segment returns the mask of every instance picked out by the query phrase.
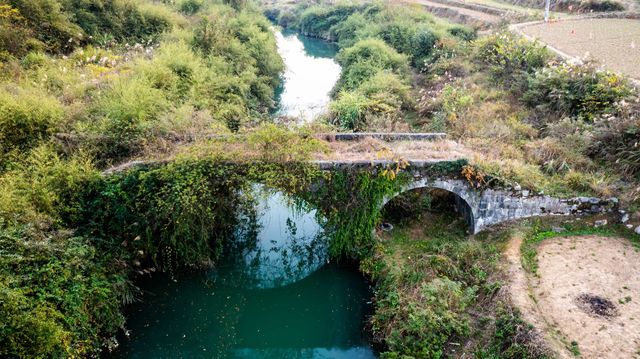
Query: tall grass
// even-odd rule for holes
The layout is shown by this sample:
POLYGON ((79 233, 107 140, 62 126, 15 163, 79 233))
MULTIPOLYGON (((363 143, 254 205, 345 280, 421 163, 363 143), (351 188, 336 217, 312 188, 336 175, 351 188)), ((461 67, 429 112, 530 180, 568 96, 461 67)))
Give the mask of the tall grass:
POLYGON ((4 89, 0 89, 0 157, 12 151, 24 151, 34 146, 37 142, 48 139, 64 116, 64 107, 57 99, 35 88, 22 88, 11 91, 4 89))

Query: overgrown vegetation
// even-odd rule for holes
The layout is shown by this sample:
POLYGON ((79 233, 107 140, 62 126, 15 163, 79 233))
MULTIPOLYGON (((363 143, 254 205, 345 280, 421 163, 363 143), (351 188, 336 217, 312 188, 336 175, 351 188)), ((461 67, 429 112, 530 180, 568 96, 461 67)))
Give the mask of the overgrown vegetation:
POLYGON ((143 41, 151 40, 174 25, 171 12, 164 7, 150 3, 141 4, 128 0, 104 0, 100 1, 74 0, 4 0, 2 5, 4 22, 0 26, 0 45, 0 53, 7 57, 25 55, 25 51, 45 50, 52 53, 69 53, 78 47, 89 43, 98 44, 124 40, 143 41), (15 25, 23 36, 13 38, 18 43, 10 43, 9 28, 15 25))
POLYGON ((452 194, 445 191, 433 190, 415 190, 397 197, 385 207, 384 221, 392 221, 394 227, 390 233, 379 232, 379 239, 373 254, 362 262, 362 269, 376 280, 375 312, 372 318, 372 327, 375 339, 385 346, 382 358, 436 358, 467 355, 483 358, 545 358, 545 352, 532 329, 525 324, 501 296, 500 251, 506 237, 501 231, 470 239, 466 233, 467 223, 454 212, 452 194))
POLYGON ((601 196, 612 196, 624 191, 630 192, 629 201, 637 199, 632 190, 637 171, 636 148, 625 140, 634 139, 637 115, 640 110, 637 95, 625 78, 618 74, 598 69, 590 65, 572 65, 554 59, 542 45, 521 38, 513 34, 504 32, 488 36, 473 42, 452 57, 439 59, 425 68, 426 77, 419 107, 423 118, 418 123, 422 129, 444 131, 484 155, 471 161, 486 173, 513 185, 562 196, 580 194, 593 194, 601 196), (628 153, 623 158, 619 152, 628 153), (620 187, 620 179, 626 182, 620 187))
POLYGON ((267 10, 267 15, 282 26, 299 30, 304 34, 336 42, 341 50, 336 60, 342 65, 342 76, 333 91, 335 100, 330 107, 330 122, 342 130, 361 131, 376 129, 406 129, 404 118, 415 109, 415 103, 412 99, 410 87, 413 72, 420 70, 425 63, 429 63, 454 51, 459 43, 475 38, 475 31, 464 27, 454 26, 438 20, 420 8, 406 5, 340 3, 336 5, 302 2, 294 8, 276 7, 267 10))
POLYGON ((270 18, 283 26, 336 42, 341 49, 338 60, 343 67, 342 77, 334 90, 334 101, 330 104, 329 122, 342 130, 425 131, 447 132, 451 138, 463 143, 479 154, 472 162, 485 172, 510 184, 561 196, 586 195, 612 196, 627 192, 629 201, 638 200, 638 194, 632 190, 636 182, 639 165, 636 141, 640 106, 636 93, 623 76, 599 69, 592 65, 573 65, 558 60, 543 46, 508 32, 499 32, 476 40, 473 31, 463 27, 452 26, 432 18, 418 7, 375 4, 332 4, 302 2, 296 5, 278 5, 265 11, 270 18))
MULTIPOLYGON (((389 356, 439 357, 452 353, 454 340, 465 339, 480 329, 467 313, 493 298, 500 285, 494 275, 500 238, 466 239, 462 222, 435 216, 433 231, 419 235, 428 241, 415 241, 405 229, 377 244, 370 236, 380 219, 378 205, 408 180, 404 160, 363 174, 340 170, 324 177, 306 161, 326 148, 305 129, 294 131, 272 124, 266 124, 283 67, 269 22, 245 1, 191 0, 174 1, 128 0, 0 0, 0 312, 0 357, 92 357, 115 345, 114 334, 124 326, 123 305, 139 298, 132 279, 141 274, 213 265, 221 253, 224 240, 234 224, 236 209, 243 204, 242 192, 253 181, 300 196, 324 211, 333 255, 365 259, 361 267, 379 282, 373 327, 377 340, 385 345, 389 356), (103 176, 100 171, 118 161, 144 156, 174 155, 168 162, 125 169, 103 176), (325 184, 312 193, 310 185, 325 184)), ((543 47, 502 33, 475 41, 475 31, 441 22, 415 7, 374 4, 312 4, 305 2, 293 9, 268 13, 282 25, 339 43, 343 74, 334 91, 330 120, 337 128, 356 131, 387 129, 442 130, 487 156, 473 160, 473 175, 491 174, 507 183, 562 194, 591 193, 610 196, 637 179, 640 163, 637 101, 622 76, 554 62, 543 47), (420 101, 413 100, 421 87, 420 101)), ((522 321, 507 306, 493 326, 493 339, 473 348, 479 357, 538 357, 527 343, 519 342, 522 321)), ((461 173, 464 160, 433 169, 461 173)))
MULTIPOLYGON (((175 7, 154 2, 109 0, 103 2, 39 0, 34 2, 16 1, 2 6, 9 19, 23 19, 25 28, 40 36, 27 41, 44 43, 49 47, 21 49, 7 47, 0 50, 7 55, 2 63, 3 81, 0 87, 0 157, 0 163, 6 161, 9 153, 19 155, 37 142, 51 140, 54 134, 63 141, 68 152, 79 150, 89 153, 106 163, 180 141, 186 141, 251 125, 266 118, 273 105, 274 88, 279 84, 283 63, 277 52, 275 40, 268 21, 251 8, 236 9, 215 1, 202 2, 199 7, 182 3, 175 7), (192 10, 187 16, 178 11, 186 7, 192 10), (82 34, 82 41, 66 41, 75 38, 82 34), (68 56, 54 56, 62 52, 68 56)), ((7 45, 16 46, 12 41, 6 40, 7 45)))
POLYGON ((99 355, 101 346, 110 346, 109 337, 124 325, 121 304, 131 302, 132 286, 122 268, 108 252, 97 251, 91 241, 85 238, 74 236, 67 231, 50 232, 45 237, 39 230, 26 226, 0 228, 0 319, 0 355, 4 357, 67 357, 72 356, 91 357, 99 355))
MULTIPOLYGON (((0 357, 94 357, 115 345, 113 337, 124 325, 122 306, 140 297, 131 281, 138 274, 211 264, 220 253, 223 232, 233 224, 233 208, 243 202, 235 200, 244 183, 256 174, 213 165, 230 157, 201 162, 182 160, 167 167, 138 169, 111 176, 100 176, 99 168, 134 155, 165 152, 179 143, 238 130, 251 132, 244 147, 271 156, 260 159, 263 163, 305 158, 318 147, 314 140, 272 126, 247 131, 267 117, 283 66, 269 22, 250 6, 236 2, 208 1, 160 2, 141 0, 32 0, 0 1, 0 187, 0 357), (272 147, 284 133, 289 148, 276 150, 272 147)), ((283 172, 290 185, 301 184, 312 172, 265 165, 255 173, 283 172)))

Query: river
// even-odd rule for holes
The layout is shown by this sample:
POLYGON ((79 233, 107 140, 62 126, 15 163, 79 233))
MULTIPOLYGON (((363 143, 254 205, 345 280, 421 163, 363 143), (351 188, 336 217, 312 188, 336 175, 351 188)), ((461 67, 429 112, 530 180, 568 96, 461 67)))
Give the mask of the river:
MULTIPOLYGON (((372 289, 353 264, 329 260, 327 239, 323 230, 323 219, 311 208, 278 192, 256 185, 245 196, 250 199, 249 206, 238 213, 239 223, 224 250, 223 258, 214 269, 203 272, 178 273, 173 279, 163 273, 145 278, 137 283, 143 291, 143 300, 129 307, 127 314, 127 335, 120 338, 120 347, 109 356, 115 358, 305 358, 368 359, 377 357, 364 330, 371 307, 372 289)), ((326 109, 330 90, 338 79, 340 69, 334 61, 335 47, 322 41, 290 33, 277 33, 279 49, 287 65, 283 86, 279 93, 279 115, 302 116, 302 123, 326 109)))
POLYGON ((282 85, 276 90, 276 99, 279 105, 276 112, 276 116, 281 116, 297 118, 297 122, 301 124, 308 123, 318 115, 325 111, 330 100, 330 93, 340 76, 341 68, 334 59, 337 53, 337 46, 328 42, 318 39, 301 35, 295 32, 285 30, 276 32, 276 38, 279 52, 284 60, 286 68, 282 85))

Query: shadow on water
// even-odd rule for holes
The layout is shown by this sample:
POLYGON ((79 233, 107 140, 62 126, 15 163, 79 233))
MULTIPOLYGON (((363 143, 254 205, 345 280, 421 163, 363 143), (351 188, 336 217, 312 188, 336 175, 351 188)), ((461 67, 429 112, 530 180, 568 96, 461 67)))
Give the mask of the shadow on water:
POLYGON ((337 54, 339 49, 336 44, 313 37, 307 36, 302 35, 296 31, 284 29, 282 30, 282 34, 285 38, 294 37, 302 43, 306 55, 313 58, 317 58, 334 59, 337 54))
POLYGON ((179 274, 177 282, 160 274, 138 283, 145 292, 144 301, 133 306, 129 309, 127 326, 130 330, 130 338, 121 340, 121 348, 112 356, 119 358, 376 358, 363 328, 370 309, 371 289, 354 264, 327 262, 327 243, 322 228, 322 220, 313 210, 281 193, 256 185, 246 196, 251 199, 238 214, 240 222, 219 266, 214 270, 207 272, 179 274))

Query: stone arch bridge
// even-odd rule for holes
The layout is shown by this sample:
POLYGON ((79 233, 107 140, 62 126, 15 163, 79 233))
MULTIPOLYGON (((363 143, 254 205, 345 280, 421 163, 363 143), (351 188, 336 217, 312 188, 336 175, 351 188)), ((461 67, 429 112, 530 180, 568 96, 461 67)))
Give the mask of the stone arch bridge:
MULTIPOLYGON (((466 220, 469 226, 469 232, 475 234, 492 225, 512 220, 538 216, 553 215, 571 215, 604 213, 613 210, 619 201, 615 198, 605 199, 590 197, 578 197, 566 199, 561 199, 519 188, 507 187, 488 187, 476 188, 461 176, 460 170, 465 161, 408 161, 408 166, 402 171, 410 175, 409 181, 396 193, 385 198, 381 204, 380 208, 401 194, 415 189, 426 188, 440 189, 453 193, 456 201, 455 205, 456 209, 466 220)), ((395 162, 382 160, 372 161, 315 161, 323 171, 342 170, 377 170, 396 166, 395 162)))
MULTIPOLYGON (((461 176, 461 168, 467 162, 463 160, 439 161, 435 160, 409 160, 407 166, 401 172, 410 177, 397 193, 386 197, 380 204, 380 209, 398 195, 415 189, 426 188, 441 189, 454 194, 456 210, 466 219, 470 233, 476 234, 489 226, 512 220, 545 215, 564 215, 597 214, 611 211, 617 207, 618 202, 616 198, 603 199, 591 197, 577 197, 566 199, 557 198, 516 187, 483 186, 477 189, 461 176)), ((313 161, 322 171, 380 171, 386 168, 394 168, 398 163, 388 160, 376 160, 372 161, 313 161)), ((133 161, 124 165, 113 168, 104 172, 105 175, 121 172, 133 167, 153 165, 161 165, 168 162, 133 161)), ((323 186, 319 183, 314 186, 323 186)))

